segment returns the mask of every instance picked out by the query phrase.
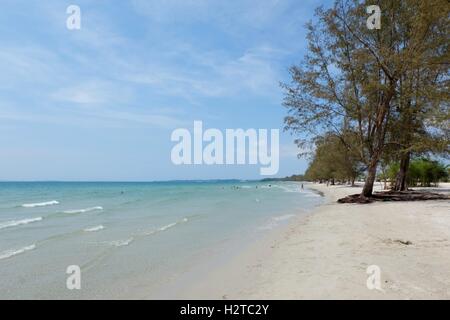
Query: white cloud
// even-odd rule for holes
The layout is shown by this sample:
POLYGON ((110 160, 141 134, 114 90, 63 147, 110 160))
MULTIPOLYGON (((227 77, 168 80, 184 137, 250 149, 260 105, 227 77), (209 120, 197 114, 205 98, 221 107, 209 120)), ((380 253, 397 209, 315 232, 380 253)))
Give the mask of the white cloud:
POLYGON ((48 107, 37 115, 33 109, 18 108, 11 104, 14 107, 9 107, 5 105, 0 105, 0 124, 2 119, 9 124, 16 121, 22 123, 39 123, 59 125, 65 125, 87 127, 100 128, 117 127, 115 128, 134 127, 139 125, 151 128, 156 128, 173 129, 179 127, 185 126, 190 123, 181 117, 185 115, 168 114, 166 108, 139 108, 143 110, 134 109, 129 111, 125 111, 109 108, 81 109, 75 109, 68 112, 68 108, 61 106, 48 107), (147 111, 144 109, 152 109, 147 111))
POLYGON ((0 86, 13 89, 25 84, 37 83, 40 85, 49 84, 62 79, 63 75, 67 70, 61 62, 57 55, 37 45, 22 46, 20 47, 3 45, 0 50, 0 67, 1 73, 0 82, 0 86))
POLYGON ((154 22, 171 24, 176 23, 184 23, 207 22, 218 26, 227 31, 231 31, 236 32, 243 27, 263 28, 281 17, 290 7, 294 3, 299 1, 287 0, 266 0, 262 1, 252 0, 229 0, 225 1, 213 0, 133 0, 132 3, 137 13, 147 16, 154 22))
POLYGON ((163 94, 182 97, 191 101, 203 97, 223 97, 241 94, 249 94, 269 97, 279 94, 278 83, 281 78, 280 72, 277 67, 277 61, 287 53, 278 50, 274 50, 267 46, 258 47, 245 51, 242 55, 233 57, 222 52, 203 52, 184 46, 180 51, 186 61, 189 61, 190 68, 181 68, 174 63, 154 64, 146 65, 142 62, 127 70, 135 71, 124 75, 122 80, 147 86, 156 90, 158 94, 163 94))
POLYGON ((117 84, 107 82, 100 80, 92 81, 82 82, 80 84, 60 89, 51 94, 51 98, 58 101, 89 105, 104 104, 120 104, 129 102, 132 98, 132 93, 129 89, 121 87, 117 84))
POLYGON ((187 126, 188 122, 176 117, 163 114, 142 113, 137 113, 118 111, 106 111, 108 112, 98 113, 95 115, 102 118, 120 122, 124 122, 137 123, 154 127, 157 127, 173 129, 178 127, 187 126))

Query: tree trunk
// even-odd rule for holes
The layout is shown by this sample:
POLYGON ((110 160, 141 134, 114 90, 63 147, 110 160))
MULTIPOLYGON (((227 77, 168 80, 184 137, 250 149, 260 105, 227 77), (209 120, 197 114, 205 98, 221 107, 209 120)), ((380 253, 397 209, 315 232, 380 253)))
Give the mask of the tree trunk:
POLYGON ((400 168, 396 178, 396 181, 394 189, 396 191, 406 191, 407 189, 407 176, 410 160, 410 152, 407 152, 402 154, 400 164, 400 168))
POLYGON ((361 196, 364 197, 371 197, 373 192, 373 187, 376 177, 376 173, 378 161, 372 161, 369 166, 368 169, 368 174, 366 179, 365 182, 361 196))
POLYGON ((373 129, 375 142, 374 143, 374 152, 371 154, 370 161, 368 168, 368 175, 364 185, 363 190, 360 196, 363 198, 367 197, 371 197, 373 192, 373 186, 376 179, 377 166, 384 148, 386 131, 387 131, 387 124, 389 115, 390 107, 390 103, 395 93, 395 81, 391 79, 390 80, 389 88, 383 100, 379 106, 379 110, 376 115, 376 121, 373 129))

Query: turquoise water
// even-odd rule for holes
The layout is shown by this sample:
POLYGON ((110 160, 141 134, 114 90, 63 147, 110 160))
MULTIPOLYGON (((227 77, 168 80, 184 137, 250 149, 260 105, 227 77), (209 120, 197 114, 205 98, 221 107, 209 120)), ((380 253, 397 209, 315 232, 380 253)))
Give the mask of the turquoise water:
POLYGON ((137 298, 156 297, 165 286, 176 284, 179 277, 200 265, 221 257, 226 253, 236 252, 247 243, 288 221, 296 215, 304 213, 322 202, 321 197, 309 190, 301 190, 301 184, 293 182, 208 181, 204 182, 105 183, 13 182, 0 182, 0 299, 101 298, 137 298), (78 265, 81 269, 81 290, 68 290, 66 286, 66 270, 69 265, 78 265))

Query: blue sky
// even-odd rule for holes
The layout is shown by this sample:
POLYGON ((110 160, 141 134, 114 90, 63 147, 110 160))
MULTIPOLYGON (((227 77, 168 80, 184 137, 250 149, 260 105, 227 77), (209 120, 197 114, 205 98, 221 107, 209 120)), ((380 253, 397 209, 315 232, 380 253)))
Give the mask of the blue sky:
MULTIPOLYGON (((174 166, 169 157, 174 143, 170 141, 170 132, 179 127, 192 128, 194 120, 202 120, 206 128, 282 128, 285 111, 281 106, 282 94, 278 82, 288 80, 287 67, 301 60, 306 48, 304 24, 313 17, 314 8, 322 3, 311 0, 188 0, 72 1, 3 0, 0 17, 0 180, 153 180, 235 178, 248 179, 259 178, 259 166, 174 166), (66 27, 66 8, 73 3, 81 7, 82 30, 69 31, 66 27)), ((308 160, 296 158, 297 150, 289 133, 281 133, 280 176, 303 172, 308 160)))

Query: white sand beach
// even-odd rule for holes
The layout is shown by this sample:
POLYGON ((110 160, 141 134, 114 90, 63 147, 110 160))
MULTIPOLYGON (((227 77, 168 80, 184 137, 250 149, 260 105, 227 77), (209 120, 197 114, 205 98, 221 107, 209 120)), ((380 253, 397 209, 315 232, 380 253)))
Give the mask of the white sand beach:
MULTIPOLYGON (((308 187, 323 192, 328 202, 307 216, 299 217, 288 226, 274 232, 258 243, 252 246, 230 262, 206 275, 200 283, 179 293, 178 298, 219 299, 450 299, 450 201, 398 202, 380 202, 369 204, 337 204, 336 200, 346 195, 359 193, 362 187, 331 186, 309 183, 308 187), (366 283, 368 277, 367 268, 372 265, 378 266, 381 271, 381 290, 368 290, 366 283)), ((450 184, 441 184, 439 191, 449 193, 450 184)))

